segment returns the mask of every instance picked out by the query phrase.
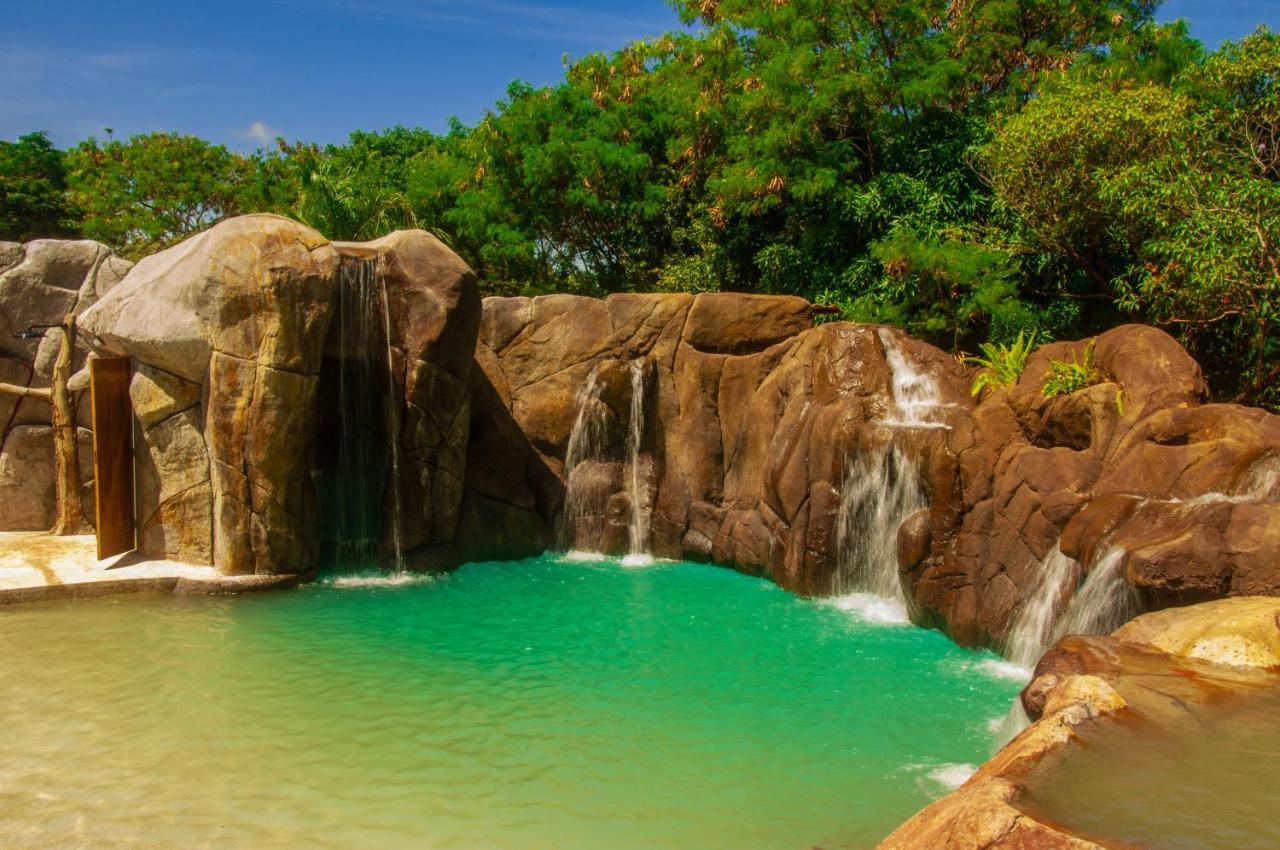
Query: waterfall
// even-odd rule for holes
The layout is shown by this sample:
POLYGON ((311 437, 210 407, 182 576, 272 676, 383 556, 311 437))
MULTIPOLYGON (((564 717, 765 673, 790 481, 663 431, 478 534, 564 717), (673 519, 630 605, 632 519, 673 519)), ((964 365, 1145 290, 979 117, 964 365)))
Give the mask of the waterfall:
POLYGON ((395 379, 396 373, 392 340, 388 292, 384 280, 379 288, 381 295, 383 326, 383 334, 385 342, 387 377, 387 391, 384 397, 387 410, 387 422, 389 435, 391 466, 391 480, 389 484, 392 495, 392 540, 395 572, 404 572, 402 533, 402 508, 400 488, 400 426, 399 422, 400 404, 397 395, 400 390, 395 379))
POLYGON ((1140 612, 1140 601, 1136 591, 1125 581, 1122 570, 1126 551, 1118 547, 1107 550, 1080 583, 1082 569, 1078 562, 1065 556, 1056 545, 1040 563, 1034 584, 1018 610, 1005 642, 1004 654, 1012 662, 1030 671, 1044 653, 1058 640, 1068 635, 1090 635, 1111 633, 1140 612))
POLYGON ((602 552, 605 548, 606 514, 610 497, 617 482, 602 464, 591 461, 625 460, 624 486, 630 503, 626 563, 637 565, 652 561, 647 553, 650 518, 641 458, 645 421, 645 373, 643 357, 626 363, 630 387, 630 410, 624 446, 615 429, 610 429, 610 408, 603 397, 606 382, 601 375, 603 362, 592 369, 577 396, 577 412, 567 445, 565 467, 566 494, 560 522, 559 538, 562 549, 602 552), (601 525, 583 541, 582 520, 597 520, 601 525))
POLYGON ((1053 630, 1052 642, 1068 635, 1109 634, 1139 613, 1141 606, 1137 591, 1125 581, 1123 570, 1126 553, 1123 548, 1113 547, 1100 558, 1090 571, 1053 630))
POLYGON ((397 569, 402 568, 400 495, 399 490, 398 404, 395 400, 389 314, 384 283, 377 273, 377 260, 344 257, 339 266, 334 328, 321 375, 322 434, 318 442, 315 474, 325 555, 330 567, 349 573, 381 567, 381 545, 385 534, 390 534, 397 569))
POLYGON ((1280 500, 1280 454, 1269 454, 1253 463, 1241 486, 1237 488, 1238 493, 1248 499, 1273 501, 1280 500))
POLYGON ((577 397, 577 412, 566 450, 565 473, 566 488, 559 535, 562 549, 575 549, 578 520, 595 513, 603 514, 604 506, 598 487, 591 487, 592 482, 584 480, 582 462, 602 456, 605 449, 605 432, 607 409, 601 398, 601 385, 597 366, 591 370, 577 397))
POLYGON ((633 564, 639 564, 652 559, 646 553, 649 531, 649 516, 640 465, 640 452, 643 435, 645 412, 645 379, 643 359, 636 358, 628 363, 631 381, 631 400, 628 439, 628 461, 629 465, 628 492, 631 509, 629 525, 629 553, 626 561, 633 564))
POLYGON ((845 476, 836 528, 838 561, 834 589, 837 595, 868 594, 893 602, 900 609, 897 619, 905 618, 907 602, 899 577, 896 547, 898 528, 906 518, 927 505, 915 464, 890 443, 876 451, 859 454, 851 462, 845 476))
POLYGON ((947 428, 938 418, 947 405, 942 403, 939 385, 933 376, 918 370, 905 356, 893 336, 887 329, 881 328, 878 332, 891 374, 891 391, 897 418, 884 422, 891 427, 920 428, 947 428))
POLYGON ((993 728, 994 736, 994 750, 997 751, 1010 742, 1019 734, 1030 726, 1030 720, 1020 696, 1015 696, 1008 712, 993 728))
POLYGON ((1014 624, 1006 638, 1005 655, 1010 661, 1030 671, 1050 644, 1055 622, 1064 609, 1071 591, 1077 583, 1080 567, 1076 560, 1066 557, 1056 544, 1040 563, 1031 591, 1019 608, 1014 624))

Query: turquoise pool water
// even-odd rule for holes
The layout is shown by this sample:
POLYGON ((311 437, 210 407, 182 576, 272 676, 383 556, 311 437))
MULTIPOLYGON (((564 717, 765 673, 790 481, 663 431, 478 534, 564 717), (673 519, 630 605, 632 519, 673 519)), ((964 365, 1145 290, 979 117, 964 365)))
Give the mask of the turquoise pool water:
POLYGON ((0 724, 6 739, 0 775, 0 847, 368 848, 867 848, 990 754, 992 721, 1002 717, 1020 683, 1000 678, 994 656, 961 650, 938 633, 872 621, 833 604, 798 599, 766 582, 711 567, 672 563, 631 570, 613 562, 572 562, 549 557, 522 562, 469 565, 449 577, 396 582, 349 579, 283 593, 227 599, 114 599, 18 608, 0 612, 0 724))

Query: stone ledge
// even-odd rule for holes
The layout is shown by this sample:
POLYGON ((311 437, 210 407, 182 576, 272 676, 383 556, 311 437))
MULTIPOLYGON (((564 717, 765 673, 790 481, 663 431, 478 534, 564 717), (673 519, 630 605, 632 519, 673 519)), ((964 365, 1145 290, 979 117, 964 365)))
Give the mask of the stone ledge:
POLYGON ((0 533, 0 606, 30 602, 55 601, 132 594, 175 595, 226 595, 297 587, 301 579, 296 574, 221 576, 213 568, 162 560, 150 560, 133 553, 103 560, 97 560, 93 535, 58 537, 43 533, 0 533))

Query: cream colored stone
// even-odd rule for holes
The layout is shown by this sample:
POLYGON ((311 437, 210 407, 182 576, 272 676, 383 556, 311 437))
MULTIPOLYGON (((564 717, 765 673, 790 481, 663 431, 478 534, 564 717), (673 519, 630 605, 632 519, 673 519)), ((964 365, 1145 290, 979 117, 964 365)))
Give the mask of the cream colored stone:
POLYGON ((1139 617, 1115 632, 1114 636, 1120 640, 1150 645, 1174 655, 1232 666, 1262 668, 1280 667, 1280 597, 1238 597, 1213 601, 1183 608, 1168 609, 1139 617))

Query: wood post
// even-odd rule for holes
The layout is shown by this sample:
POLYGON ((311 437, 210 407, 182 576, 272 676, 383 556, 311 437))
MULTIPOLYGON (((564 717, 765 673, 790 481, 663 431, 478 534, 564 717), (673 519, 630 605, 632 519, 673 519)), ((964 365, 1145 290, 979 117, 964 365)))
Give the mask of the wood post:
POLYGON ((51 533, 58 535, 86 534, 88 527, 84 515, 80 491, 79 458, 75 407, 68 386, 72 370, 77 316, 68 313, 57 330, 61 337, 59 352, 52 372, 52 424, 54 430, 58 519, 51 533))

